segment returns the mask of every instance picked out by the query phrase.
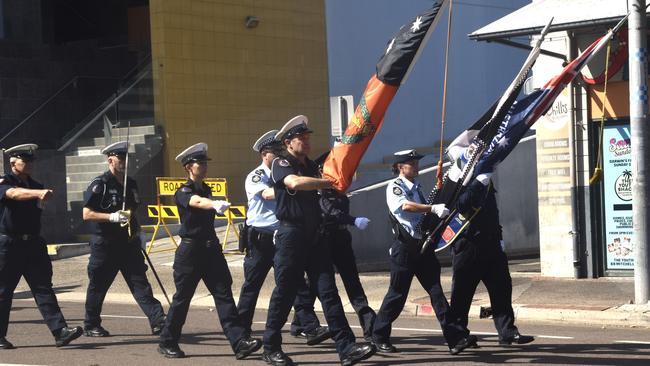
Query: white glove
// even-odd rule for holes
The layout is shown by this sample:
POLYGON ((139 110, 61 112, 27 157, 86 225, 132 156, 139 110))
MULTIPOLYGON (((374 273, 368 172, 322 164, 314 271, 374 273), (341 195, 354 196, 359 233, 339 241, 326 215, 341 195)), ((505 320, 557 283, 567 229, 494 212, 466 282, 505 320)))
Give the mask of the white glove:
POLYGON ((223 214, 231 205, 231 203, 226 201, 220 200, 214 200, 213 203, 213 207, 218 214, 223 214))
POLYGON ((109 221, 112 223, 116 223, 125 224, 129 222, 130 216, 131 215, 130 211, 126 210, 118 210, 118 211, 111 213, 109 217, 109 221))
POLYGON ((443 218, 449 215, 449 209, 443 204, 435 204, 431 206, 431 212, 436 215, 440 218, 443 218))
POLYGON ((481 173, 483 174, 479 174, 476 178, 479 182, 485 186, 488 186, 492 173, 481 173))
POLYGON ((354 225, 359 229, 361 230, 365 230, 367 227, 370 221, 368 218, 364 217, 358 217, 354 219, 354 225))

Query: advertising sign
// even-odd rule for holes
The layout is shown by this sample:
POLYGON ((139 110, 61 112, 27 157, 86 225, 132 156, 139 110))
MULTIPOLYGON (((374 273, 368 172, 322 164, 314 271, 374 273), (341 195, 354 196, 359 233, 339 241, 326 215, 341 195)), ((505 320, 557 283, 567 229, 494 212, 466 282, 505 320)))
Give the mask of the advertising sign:
POLYGON ((605 126, 603 134, 603 168, 604 178, 603 182, 604 202, 605 253, 606 269, 611 270, 634 270, 634 245, 632 216, 632 187, 630 130, 629 125, 620 125, 618 126, 605 126))

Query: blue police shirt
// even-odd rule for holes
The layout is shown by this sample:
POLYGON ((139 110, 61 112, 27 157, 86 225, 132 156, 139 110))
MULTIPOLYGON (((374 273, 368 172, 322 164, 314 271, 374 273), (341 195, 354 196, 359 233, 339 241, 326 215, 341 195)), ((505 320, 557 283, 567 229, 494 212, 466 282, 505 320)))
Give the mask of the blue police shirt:
POLYGON ((276 204, 276 200, 265 200, 262 196, 262 191, 272 186, 270 176, 271 170, 263 163, 247 175, 245 183, 245 188, 248 201, 248 206, 246 223, 250 226, 273 231, 279 227, 279 221, 275 215, 276 204))
POLYGON ((419 183, 416 181, 412 182, 407 179, 402 177, 398 177, 388 184, 386 194, 388 208, 405 230, 415 239, 422 239, 421 233, 416 231, 418 225, 423 216, 423 213, 411 212, 402 211, 402 204, 407 201, 418 203, 426 204, 425 199, 421 192, 419 183))

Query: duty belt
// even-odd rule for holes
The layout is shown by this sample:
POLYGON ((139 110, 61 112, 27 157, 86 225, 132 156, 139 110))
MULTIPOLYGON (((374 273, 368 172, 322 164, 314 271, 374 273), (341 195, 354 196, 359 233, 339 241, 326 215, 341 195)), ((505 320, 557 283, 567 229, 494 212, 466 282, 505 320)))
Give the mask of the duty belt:
POLYGON ((186 242, 188 244, 195 245, 199 245, 208 248, 214 247, 218 246, 219 242, 218 239, 203 239, 199 240, 199 239, 188 238, 184 237, 186 238, 182 238, 182 242, 186 242))
POLYGON ((9 237, 13 239, 17 239, 19 240, 26 241, 34 239, 38 237, 38 235, 34 234, 12 234, 0 233, 1 236, 5 236, 9 237))
POLYGON ((258 240, 256 241, 261 241, 264 239, 272 239, 273 235, 274 235, 272 231, 268 231, 263 229, 259 229, 255 227, 252 227, 252 238, 258 240))

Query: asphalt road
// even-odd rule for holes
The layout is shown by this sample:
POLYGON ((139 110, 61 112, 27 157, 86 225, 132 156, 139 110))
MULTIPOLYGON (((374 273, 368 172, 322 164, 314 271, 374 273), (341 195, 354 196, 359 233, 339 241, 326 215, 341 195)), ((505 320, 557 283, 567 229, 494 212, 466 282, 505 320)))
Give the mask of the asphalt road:
MULTIPOLYGON (((139 365, 265 365, 258 353, 243 361, 236 361, 219 325, 215 312, 209 307, 192 308, 183 331, 181 347, 188 355, 187 359, 167 360, 156 352, 157 338, 149 334, 148 323, 137 306, 106 303, 103 311, 104 325, 113 335, 108 338, 80 338, 67 347, 57 349, 32 299, 16 299, 12 310, 8 338, 18 348, 13 350, 0 350, 0 363, 30 365, 139 365)), ((534 343, 524 346, 500 347, 490 320, 471 321, 472 332, 479 337, 480 348, 467 351, 457 356, 449 356, 438 325, 421 317, 402 317, 393 326, 393 343, 400 349, 400 353, 389 355, 377 355, 361 365, 369 365, 496 364, 593 365, 650 365, 650 332, 646 329, 610 329, 527 323, 518 324, 522 333, 534 335, 538 338, 534 343)), ((286 332, 284 350, 300 365, 338 365, 338 359, 331 340, 319 346, 309 347, 286 332)), ((81 325, 84 304, 76 302, 61 302, 62 307, 70 325, 81 325)), ((254 336, 261 336, 266 313, 259 311, 255 318, 254 336)), ((349 317, 355 333, 361 335, 355 319, 349 317)))

